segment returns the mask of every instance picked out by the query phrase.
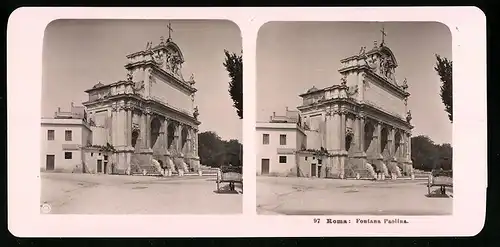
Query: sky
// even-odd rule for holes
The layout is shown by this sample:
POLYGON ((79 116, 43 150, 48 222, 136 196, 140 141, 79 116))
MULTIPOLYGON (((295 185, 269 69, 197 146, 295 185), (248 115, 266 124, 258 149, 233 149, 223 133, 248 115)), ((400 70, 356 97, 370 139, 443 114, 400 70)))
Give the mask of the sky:
POLYGON ((302 103, 299 94, 304 93, 314 85, 318 88, 322 88, 340 83, 340 60, 349 56, 358 54, 361 46, 366 46, 368 50, 372 48, 375 40, 380 44, 382 37, 381 31, 383 26, 386 34, 385 42, 395 55, 398 65, 395 76, 398 81, 402 81, 407 77, 409 95, 408 106, 412 114, 413 136, 422 135, 427 135, 437 144, 452 143, 452 125, 449 120, 440 96, 440 89, 441 83, 438 75, 434 69, 436 62, 435 53, 452 60, 452 36, 446 25, 435 22, 389 22, 383 23, 369 22, 270 22, 263 25, 259 30, 257 42, 257 80, 256 84, 257 107, 257 121, 268 121, 273 112, 283 115, 286 107, 294 109, 302 103))
MULTIPOLYGON (((126 56, 131 53, 144 50, 148 41, 152 41, 154 45, 159 44, 161 36, 168 37, 168 20, 58 20, 49 24, 45 31, 43 50, 42 109, 42 117, 52 117, 59 106, 63 110, 69 110, 71 101, 78 105, 88 100, 88 96, 84 91, 99 82, 107 84, 126 79, 126 71, 124 67, 127 61, 126 56)), ((225 58, 224 49, 240 54, 242 49, 241 33, 237 25, 229 21, 209 20, 172 20, 171 24, 173 41, 179 46, 184 56, 185 62, 182 70, 184 78, 188 79, 193 72, 195 75, 197 92, 195 102, 199 109, 200 131, 214 131, 223 139, 242 139, 242 121, 238 117, 228 91, 229 76, 223 64, 225 58)))

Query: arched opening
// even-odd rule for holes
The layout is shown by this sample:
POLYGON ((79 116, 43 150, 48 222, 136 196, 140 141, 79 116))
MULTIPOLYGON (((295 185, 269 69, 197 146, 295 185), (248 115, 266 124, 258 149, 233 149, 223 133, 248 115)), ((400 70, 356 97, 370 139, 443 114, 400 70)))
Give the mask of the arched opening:
POLYGON ((385 150, 387 146, 388 140, 388 132, 387 128, 383 128, 381 132, 380 143, 380 153, 383 153, 385 150))
POLYGON ((347 134, 349 135, 346 135, 345 141, 345 145, 346 151, 349 151, 351 147, 352 139, 353 141, 353 135, 351 134, 347 134))
POLYGON ((168 125, 167 130, 167 144, 168 148, 170 148, 174 139, 175 129, 175 127, 173 123, 172 123, 168 125))
POLYGON ((161 168, 164 169, 166 168, 164 165, 163 161, 159 159, 157 160, 160 165, 161 168))
POLYGON ((374 131, 374 126, 370 123, 366 123, 364 127, 364 151, 367 152, 369 147, 370 147, 373 137, 374 131))
POLYGON ((140 131, 138 130, 133 130, 132 134, 132 138, 131 142, 132 146, 133 147, 135 148, 137 144, 137 140, 140 134, 140 131))
POLYGON ((181 144, 182 148, 184 148, 186 143, 187 143, 188 134, 188 130, 185 126, 183 129, 182 127, 181 136, 181 144))
POLYGON ((153 148, 156 143, 157 140, 160 132, 161 123, 159 119, 158 118, 154 118, 151 122, 151 140, 150 147, 153 148))
POLYGON ((395 154, 399 154, 400 150, 401 134, 398 132, 397 132, 394 139, 395 139, 395 154))

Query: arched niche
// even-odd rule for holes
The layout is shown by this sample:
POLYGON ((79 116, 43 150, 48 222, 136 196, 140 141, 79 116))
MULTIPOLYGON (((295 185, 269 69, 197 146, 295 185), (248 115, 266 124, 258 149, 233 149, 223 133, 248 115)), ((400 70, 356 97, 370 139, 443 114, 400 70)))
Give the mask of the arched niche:
POLYGON ((181 132, 181 147, 184 148, 188 140, 188 136, 189 134, 188 128, 187 126, 183 126, 181 132))
POLYGON ((176 126, 175 123, 169 123, 167 129, 167 144, 168 148, 170 148, 175 138, 175 130, 176 126))
POLYGON ((367 152, 373 140, 374 133, 375 129, 374 125, 370 122, 369 121, 365 124, 364 129, 364 152, 367 152))
POLYGON ((385 127, 381 129, 380 144, 380 152, 383 153, 386 149, 388 146, 388 129, 389 128, 385 127))
POLYGON ((160 133, 161 123, 161 122, 158 117, 154 117, 151 122, 150 127, 151 125, 150 131, 151 129, 151 139, 150 146, 152 149, 155 145, 158 139, 160 133))
POLYGON ((133 147, 135 148, 137 144, 137 141, 140 135, 140 130, 138 129, 134 129, 132 132, 132 138, 131 142, 132 146, 133 147))
POLYGON ((352 147, 353 149, 352 145, 353 146, 352 144, 353 140, 353 133, 347 133, 345 139, 345 147, 346 151, 349 151, 352 147))
POLYGON ((395 142, 395 154, 398 154, 400 151, 401 141, 401 137, 402 139, 400 131, 397 131, 394 138, 395 142))

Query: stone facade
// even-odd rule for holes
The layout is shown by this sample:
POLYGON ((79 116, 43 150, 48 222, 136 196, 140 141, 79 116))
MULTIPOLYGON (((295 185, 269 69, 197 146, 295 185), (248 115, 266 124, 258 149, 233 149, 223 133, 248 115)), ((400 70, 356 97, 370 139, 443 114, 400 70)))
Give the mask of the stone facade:
POLYGON ((338 72, 343 76, 340 83, 326 88, 320 89, 313 87, 299 97, 303 97, 303 104, 298 107, 305 130, 313 130, 320 134, 320 141, 316 135, 312 141, 308 139, 307 143, 321 143, 321 147, 327 152, 326 156, 322 159, 325 170, 322 174, 326 177, 340 178, 353 177, 394 177, 412 174, 411 151, 411 114, 407 106, 407 101, 409 96, 406 78, 402 83, 395 79, 395 70, 398 65, 395 57, 391 50, 383 43, 378 46, 375 41, 374 47, 368 51, 363 46, 359 54, 341 60, 342 65, 338 72))
POLYGON ((90 124, 107 129, 104 133, 108 138, 99 138, 107 140, 115 149, 112 160, 113 173, 128 174, 152 169, 156 172, 166 172, 154 169, 158 164, 170 174, 174 171, 182 173, 199 169, 198 145, 197 134, 199 125, 197 108, 194 104, 196 89, 193 75, 189 80, 185 80, 181 71, 184 60, 181 50, 170 38, 165 41, 162 37, 159 44, 153 47, 152 42, 148 42, 145 50, 133 53, 127 56, 128 62, 125 66, 127 73, 127 79, 106 85, 99 82, 92 88, 85 91, 89 96, 89 100, 83 103, 87 110, 90 124))

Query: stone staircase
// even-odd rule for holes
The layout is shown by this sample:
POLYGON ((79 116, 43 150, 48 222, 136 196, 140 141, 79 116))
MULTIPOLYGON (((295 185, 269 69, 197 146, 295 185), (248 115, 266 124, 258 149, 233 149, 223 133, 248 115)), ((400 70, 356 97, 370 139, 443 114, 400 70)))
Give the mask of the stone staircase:
POLYGON ((371 164, 368 163, 365 159, 355 158, 348 158, 346 160, 345 177, 348 178, 368 179, 372 179, 376 177, 376 175, 374 169, 371 164))
POLYGON ((139 154, 135 153, 131 155, 131 171, 130 171, 132 175, 144 175, 144 170, 146 174, 147 175, 161 175, 161 171, 158 168, 153 162, 151 156, 143 154, 139 154))

